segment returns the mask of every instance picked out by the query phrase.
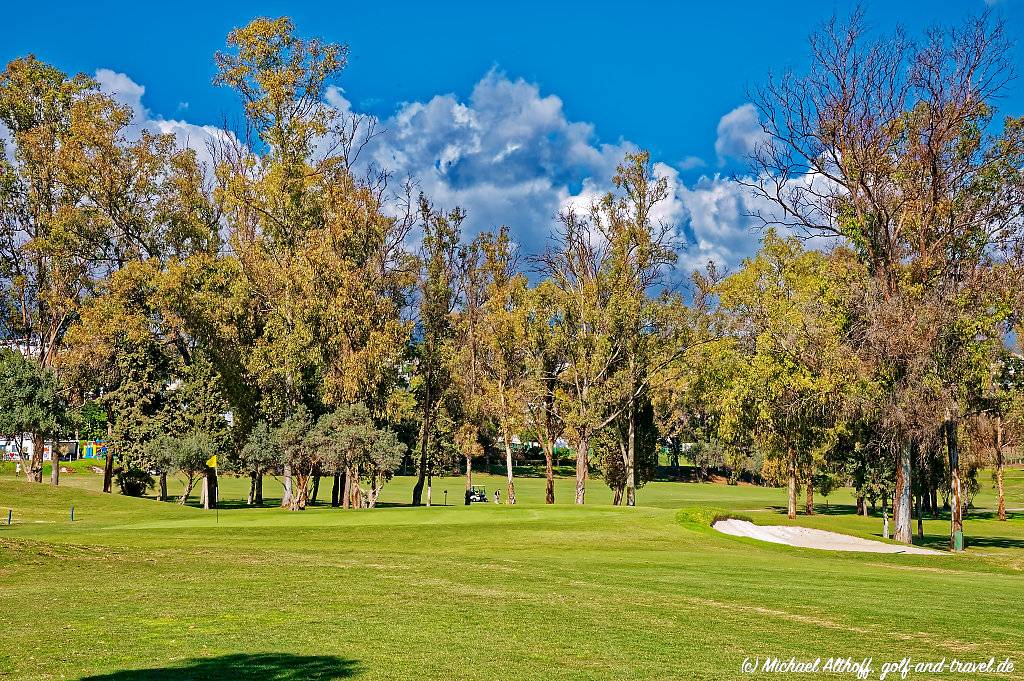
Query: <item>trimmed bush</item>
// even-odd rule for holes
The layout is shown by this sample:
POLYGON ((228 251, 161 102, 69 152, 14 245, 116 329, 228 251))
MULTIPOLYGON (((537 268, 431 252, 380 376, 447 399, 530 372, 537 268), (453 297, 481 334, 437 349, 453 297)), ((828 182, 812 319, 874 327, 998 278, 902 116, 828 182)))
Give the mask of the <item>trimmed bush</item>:
POLYGON ((128 469, 120 471, 117 475, 116 480, 122 494, 127 496, 140 497, 144 495, 146 491, 154 487, 155 483, 154 478, 145 471, 138 469, 128 469))

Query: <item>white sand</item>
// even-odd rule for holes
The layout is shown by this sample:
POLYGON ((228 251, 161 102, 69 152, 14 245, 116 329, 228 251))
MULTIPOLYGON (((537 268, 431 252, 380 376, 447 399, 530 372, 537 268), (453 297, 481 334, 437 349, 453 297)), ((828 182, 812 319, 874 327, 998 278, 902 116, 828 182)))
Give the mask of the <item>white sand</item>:
POLYGON ((898 553, 932 555, 943 555, 937 551, 913 546, 889 544, 822 530, 792 526, 759 526, 747 521, 732 519, 717 521, 713 526, 717 531, 734 536, 748 537, 764 541, 798 547, 842 551, 852 551, 882 553, 898 553))

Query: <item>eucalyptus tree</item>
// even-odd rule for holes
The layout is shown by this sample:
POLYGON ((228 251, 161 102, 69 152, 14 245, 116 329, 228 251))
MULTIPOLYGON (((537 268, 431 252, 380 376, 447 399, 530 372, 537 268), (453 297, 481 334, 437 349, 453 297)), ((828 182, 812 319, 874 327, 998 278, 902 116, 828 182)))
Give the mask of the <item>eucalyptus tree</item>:
MULTIPOLYGON (((591 204, 583 215, 572 208, 562 213, 549 247, 535 262, 557 292, 560 343, 564 351, 563 389, 559 392, 566 431, 573 436, 576 453, 576 504, 584 503, 590 439, 623 411, 629 423, 629 412, 635 412, 636 402, 650 386, 649 359, 659 334, 652 332, 658 304, 649 297, 661 283, 665 268, 675 262, 673 226, 657 218, 656 207, 668 198, 668 179, 654 176, 647 152, 626 155, 614 176, 615 192, 610 192, 591 204)), ((627 443, 626 456, 627 504, 635 503, 633 477, 634 445, 627 443)), ((635 438, 627 434, 629 443, 635 438)))
MULTIPOLYGON (((0 75, 0 128, 6 129, 12 148, 0 148, 0 328, 5 342, 34 357, 43 370, 55 370, 68 328, 73 324, 79 305, 96 280, 94 265, 101 251, 104 235, 89 211, 80 188, 68 182, 68 167, 73 164, 74 138, 80 133, 77 123, 109 101, 99 94, 96 82, 82 75, 71 77, 31 56, 11 61, 0 75)), ((29 479, 41 482, 41 458, 44 445, 43 432, 31 432, 37 460, 25 469, 38 472, 29 479)), ((59 481, 59 466, 53 467, 52 483, 59 481)))
MULTIPOLYGON (((240 358, 252 382, 259 387, 261 407, 273 422, 281 422, 302 405, 319 413, 336 406, 362 402, 379 418, 401 419, 401 400, 394 397, 407 356, 411 324, 404 316, 416 279, 415 259, 406 247, 417 213, 408 188, 394 196, 385 173, 357 175, 355 165, 362 149, 377 134, 374 120, 335 108, 328 100, 347 61, 347 46, 297 37, 290 19, 258 19, 228 35, 229 52, 218 52, 216 83, 231 88, 240 95, 254 140, 225 133, 216 151, 219 205, 223 207, 232 248, 246 292, 242 296, 255 322, 240 358)), ((290 504, 291 469, 286 461, 284 506, 290 504)))
MULTIPOLYGON (((97 83, 81 75, 72 78, 32 57, 12 61, 0 77, 0 125, 8 130, 14 148, 0 157, 0 291, 5 300, 1 324, 7 341, 36 357, 43 366, 68 375, 69 394, 76 402, 102 391, 109 394, 115 387, 66 365, 65 356, 84 304, 91 296, 104 295, 107 279, 127 265, 152 260, 160 261, 199 249, 216 250, 216 213, 204 192, 201 169, 192 151, 178 147, 172 135, 132 132, 132 111, 99 91, 97 83)), ((114 447, 110 447, 104 489, 110 491, 114 447)), ((54 468, 53 482, 57 483, 59 467, 54 468)))
POLYGON ((452 379, 456 387, 462 407, 462 422, 456 435, 456 441, 465 460, 465 485, 467 493, 471 488, 473 459, 484 453, 483 440, 490 426, 490 418, 484 386, 485 343, 483 323, 485 303, 488 291, 488 271, 485 265, 484 241, 492 237, 491 233, 482 233, 460 248, 458 256, 459 298, 455 324, 457 337, 463 340, 454 347, 452 379))
POLYGON ((761 251, 718 286, 722 307, 733 317, 733 332, 747 356, 742 380, 749 427, 753 429, 754 439, 782 466, 788 485, 788 515, 795 518, 797 488, 802 471, 804 484, 808 486, 808 512, 814 512, 811 500, 814 466, 835 443, 835 431, 845 391, 857 382, 857 359, 844 339, 849 269, 841 251, 829 257, 815 251, 804 251, 795 238, 782 239, 769 229, 761 251))
POLYGON ((424 195, 419 198, 419 212, 423 233, 420 274, 417 288, 418 302, 418 314, 415 343, 416 367, 416 391, 419 403, 420 419, 418 478, 413 490, 412 505, 420 505, 425 484, 432 473, 439 414, 447 395, 453 388, 450 378, 453 358, 454 315, 458 301, 459 267, 459 248, 464 212, 457 208, 444 212, 434 207, 424 195))
POLYGON ((518 271, 513 247, 506 228, 502 228, 497 234, 486 236, 482 242, 487 283, 481 328, 483 338, 484 360, 483 365, 484 393, 489 404, 505 453, 506 475, 506 504, 516 504, 513 468, 513 437, 523 431, 525 419, 524 406, 527 400, 525 389, 529 372, 526 347, 527 311, 525 303, 528 285, 525 275, 518 271))
MULTIPOLYGON (((242 100, 247 125, 255 138, 244 140, 226 133, 216 149, 217 200, 223 209, 230 240, 259 327, 245 358, 246 370, 260 389, 263 409, 277 424, 320 401, 316 388, 322 381, 324 362, 316 337, 317 322, 308 313, 309 303, 318 293, 310 283, 302 251, 311 232, 324 224, 325 185, 347 166, 346 150, 337 140, 346 139, 343 116, 325 101, 327 91, 346 65, 347 47, 295 36, 291 20, 259 18, 228 34, 229 51, 216 53, 217 73, 214 83, 232 88, 242 100)), ((306 500, 293 498, 292 464, 303 458, 295 452, 285 458, 283 507, 300 508, 306 500)))
POLYGON ((564 431, 564 425, 559 407, 558 393, 565 364, 564 349, 561 344, 562 336, 558 330, 560 321, 557 303, 557 292, 550 281, 543 281, 527 292, 524 302, 524 357, 526 372, 523 390, 525 424, 540 444, 545 456, 545 503, 553 504, 555 500, 553 463, 557 444, 564 431))
POLYGON ((650 381, 688 348, 688 342, 666 316, 666 307, 673 299, 656 295, 667 283, 666 272, 676 261, 675 225, 657 215, 659 205, 669 198, 668 178, 655 176, 647 152, 626 155, 612 180, 617 193, 607 193, 594 208, 596 223, 600 225, 610 249, 609 272, 612 283, 610 290, 611 332, 620 359, 617 378, 622 394, 620 410, 625 424, 623 453, 625 504, 635 506, 638 412, 642 405, 650 403, 650 381))
MULTIPOLYGON (((877 311, 902 310, 900 318, 889 317, 888 330, 905 337, 919 336, 911 346, 922 348, 936 368, 931 374, 902 374, 907 354, 887 355, 893 344, 860 348, 880 369, 897 395, 918 392, 920 382, 937 381, 944 406, 937 418, 945 432, 956 492, 956 425, 965 408, 958 357, 944 366, 943 350, 955 345, 959 318, 973 316, 977 309, 958 307, 959 302, 979 299, 971 292, 991 263, 1006 258, 1020 241, 1024 163, 1024 120, 1010 118, 994 126, 995 104, 1014 73, 1009 43, 1003 26, 985 14, 955 29, 934 28, 916 42, 900 31, 871 40, 861 10, 845 26, 834 19, 811 38, 812 58, 808 73, 771 78, 755 97, 764 134, 752 156, 753 178, 747 182, 765 207, 758 213, 765 223, 791 227, 812 235, 845 239, 856 251, 871 277, 877 311)), ((896 540, 910 542, 910 463, 914 432, 898 433, 896 479, 896 540)))
POLYGON ((606 400, 602 392, 613 370, 618 355, 610 337, 610 283, 608 273, 610 257, 608 245, 599 234, 596 224, 586 216, 571 208, 558 214, 558 222, 547 249, 534 260, 537 269, 554 287, 558 321, 558 342, 564 350, 564 367, 560 389, 556 394, 566 433, 572 440, 576 461, 575 504, 583 504, 589 472, 590 443, 606 413, 606 400))

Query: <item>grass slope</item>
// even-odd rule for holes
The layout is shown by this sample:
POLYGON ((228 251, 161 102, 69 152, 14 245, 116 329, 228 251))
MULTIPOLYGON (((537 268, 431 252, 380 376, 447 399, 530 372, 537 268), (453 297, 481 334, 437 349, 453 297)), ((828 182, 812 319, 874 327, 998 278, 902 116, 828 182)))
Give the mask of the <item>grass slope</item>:
MULTIPOLYGON (((520 506, 387 507, 358 513, 318 506, 301 513, 243 507, 245 480, 224 479, 221 513, 96 492, 99 477, 85 470, 66 476, 60 488, 27 484, 0 473, 0 521, 12 506, 16 524, 0 527, 0 676, 15 679, 267 679, 290 680, 443 678, 512 679, 740 678, 744 657, 875 657, 875 679, 883 660, 1012 657, 1024 649, 1018 604, 1024 558, 1024 515, 1003 524, 985 517, 986 507, 967 519, 971 545, 966 555, 938 557, 833 553, 796 549, 719 535, 706 526, 712 511, 679 508, 710 505, 767 523, 783 523, 784 490, 655 482, 641 491, 642 508, 607 507, 609 496, 598 480, 588 487, 588 506, 543 506, 543 479, 519 479, 520 506), (69 506, 76 507, 76 523, 68 522, 69 506)), ((880 533, 880 519, 853 517, 848 493, 836 493, 827 512, 795 522, 870 537, 880 533)), ((462 479, 435 480, 434 500, 458 501, 462 479)), ((406 503, 413 480, 398 478, 389 485, 384 502, 406 503)), ((945 543, 949 520, 926 521, 926 545, 945 543)), ((1010 507, 1018 506, 1024 479, 1014 471, 1010 507)), ((559 501, 571 502, 572 480, 559 480, 559 501)), ((493 492, 501 478, 479 478, 493 492)))

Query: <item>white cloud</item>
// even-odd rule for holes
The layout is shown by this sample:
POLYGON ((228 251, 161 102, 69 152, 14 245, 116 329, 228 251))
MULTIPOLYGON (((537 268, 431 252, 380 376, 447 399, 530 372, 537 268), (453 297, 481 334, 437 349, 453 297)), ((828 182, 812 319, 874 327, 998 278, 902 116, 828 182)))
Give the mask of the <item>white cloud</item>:
POLYGON ((703 159, 697 156, 691 155, 681 160, 677 165, 680 170, 687 170, 704 167, 708 164, 703 159))
MULTIPOLYGON (((406 102, 379 124, 385 131, 364 152, 359 162, 388 170, 397 178, 413 177, 425 193, 441 208, 460 206, 467 210, 466 236, 507 223, 524 252, 534 254, 543 248, 559 211, 571 206, 584 208, 610 188, 615 168, 626 153, 639 148, 630 141, 600 142, 591 123, 568 120, 560 97, 542 93, 537 85, 493 70, 484 76, 464 101, 452 94, 437 95, 427 101, 406 102)), ((706 166, 702 159, 692 155, 673 165, 656 161, 654 173, 669 180, 670 198, 659 206, 654 218, 674 224, 687 245, 679 267, 700 270, 711 260, 724 269, 736 267, 742 259, 756 251, 760 237, 757 221, 748 215, 760 205, 738 182, 717 175, 702 177, 687 187, 678 172, 706 166)), ((137 127, 171 133, 206 159, 206 143, 224 133, 218 129, 155 116, 142 104, 146 89, 124 74, 101 69, 96 76, 103 89, 135 111, 137 127)), ((721 117, 715 149, 720 161, 749 153, 761 135, 753 105, 745 104, 721 117)), ((353 112, 353 105, 341 88, 331 87, 325 95, 326 102, 340 111, 353 112)))
MULTIPOLYGON (((201 164, 205 163, 208 169, 212 167, 213 163, 209 147, 210 143, 224 137, 224 131, 214 126, 193 124, 183 120, 167 119, 152 114, 142 101, 145 94, 145 87, 137 83, 127 74, 107 69, 98 69, 95 75, 100 90, 121 104, 130 108, 133 114, 131 129, 137 132, 144 129, 159 134, 173 134, 180 145, 194 149, 201 164)), ((188 107, 186 102, 184 108, 188 107)))
POLYGON ((9 130, 3 123, 0 123, 0 148, 9 161, 14 159, 13 139, 9 130))
POLYGON ((108 69, 103 68, 96 70, 95 79, 99 85, 101 91, 121 104, 130 108, 136 123, 148 117, 148 113, 142 103, 142 98, 145 92, 145 87, 132 80, 128 75, 108 69))
POLYGON ((435 96, 427 102, 407 102, 382 124, 387 133, 378 138, 369 152, 373 163, 398 175, 416 177, 425 192, 438 204, 449 206, 457 204, 467 209, 467 231, 474 232, 508 223, 518 242, 530 251, 540 250, 558 212, 572 200, 598 194, 608 187, 618 161, 636 145, 622 141, 616 144, 598 144, 592 124, 567 120, 560 97, 541 94, 537 85, 519 79, 513 80, 493 69, 477 83, 467 101, 459 101, 453 94, 435 96))
POLYGON ((717 138, 715 144, 715 149, 720 167, 730 159, 743 159, 751 155, 765 139, 765 134, 760 124, 757 112, 753 104, 745 103, 721 117, 717 127, 717 138))
POLYGON ((688 246, 681 258, 681 265, 685 270, 701 269, 711 260, 721 269, 734 268, 745 257, 754 253, 758 247, 760 235, 756 228, 761 224, 749 215, 756 209, 757 201, 746 188, 734 181, 716 175, 712 177, 702 177, 691 187, 680 185, 677 189, 677 198, 684 208, 689 240, 688 246))

